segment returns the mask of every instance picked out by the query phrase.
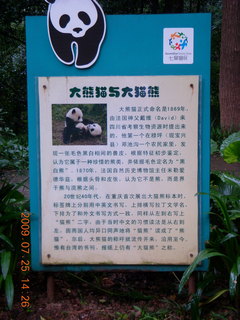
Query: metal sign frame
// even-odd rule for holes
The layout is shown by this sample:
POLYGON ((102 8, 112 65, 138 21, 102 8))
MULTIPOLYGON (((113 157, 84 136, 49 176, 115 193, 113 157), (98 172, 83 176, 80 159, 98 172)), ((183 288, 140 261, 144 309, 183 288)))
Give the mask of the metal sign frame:
MULTIPOLYGON (((188 266, 171 265, 53 265, 49 266, 41 264, 41 192, 40 151, 39 102, 37 82, 38 77, 95 76, 123 76, 198 75, 201 80, 199 103, 198 166, 198 193, 209 193, 210 159, 210 41, 211 19, 210 14, 174 14, 170 15, 125 15, 107 16, 107 33, 97 62, 89 69, 80 70, 72 66, 63 65, 53 54, 48 38, 46 17, 26 17, 27 52, 28 107, 30 171, 31 229, 32 269, 39 271, 59 271, 64 270, 81 271, 98 270, 96 271, 117 270, 164 271, 182 271, 188 266), (194 34, 193 45, 189 54, 191 58, 188 63, 165 62, 167 55, 164 51, 164 33, 167 27, 181 30, 192 29, 194 34)), ((199 195, 199 251, 203 249, 206 241, 209 236, 209 195, 199 195)), ((206 270, 208 265, 207 260, 199 266, 197 270, 206 270)))

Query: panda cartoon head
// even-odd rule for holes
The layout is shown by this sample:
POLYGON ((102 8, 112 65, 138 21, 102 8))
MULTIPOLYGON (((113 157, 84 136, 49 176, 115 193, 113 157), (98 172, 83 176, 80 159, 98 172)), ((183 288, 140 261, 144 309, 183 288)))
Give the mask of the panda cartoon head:
POLYGON ((82 122, 83 119, 83 115, 82 111, 78 108, 72 108, 67 112, 66 117, 67 118, 69 118, 75 122, 82 122))
POLYGON ((48 14, 48 30, 50 42, 53 50, 58 59, 65 64, 70 65, 74 63, 77 68, 87 68, 94 64, 98 57, 101 45, 105 36, 106 28, 106 23, 104 14, 101 7, 96 0, 44 0, 49 3, 48 14))
POLYGON ((89 133, 93 136, 100 136, 102 133, 102 129, 100 125, 96 123, 92 123, 92 124, 87 125, 89 133))

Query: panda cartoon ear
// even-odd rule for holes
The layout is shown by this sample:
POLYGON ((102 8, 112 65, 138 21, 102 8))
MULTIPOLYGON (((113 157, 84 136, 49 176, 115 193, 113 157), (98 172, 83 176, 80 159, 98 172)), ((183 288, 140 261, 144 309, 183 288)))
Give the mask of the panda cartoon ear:
POLYGON ((46 0, 44 1, 50 4, 52 4, 56 1, 54 0, 46 0))

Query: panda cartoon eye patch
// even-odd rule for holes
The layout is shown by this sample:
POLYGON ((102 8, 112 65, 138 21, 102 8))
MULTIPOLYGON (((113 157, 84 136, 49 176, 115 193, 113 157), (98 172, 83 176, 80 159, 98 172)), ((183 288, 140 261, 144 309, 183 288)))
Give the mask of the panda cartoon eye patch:
POLYGON ((79 19, 82 20, 85 25, 89 25, 91 22, 91 20, 89 16, 86 12, 80 11, 78 14, 79 19))
POLYGON ((70 16, 66 14, 65 14, 61 16, 59 22, 59 24, 61 28, 65 28, 70 21, 70 16))
MULTIPOLYGON (((88 14, 82 11, 81 10, 78 14, 79 19, 86 25, 89 25, 91 22, 91 20, 88 14)), ((71 18, 70 17, 68 14, 65 14, 61 16, 59 20, 59 24, 61 28, 66 28, 67 24, 69 23, 71 18)), ((77 29, 76 27, 74 30, 77 29)))

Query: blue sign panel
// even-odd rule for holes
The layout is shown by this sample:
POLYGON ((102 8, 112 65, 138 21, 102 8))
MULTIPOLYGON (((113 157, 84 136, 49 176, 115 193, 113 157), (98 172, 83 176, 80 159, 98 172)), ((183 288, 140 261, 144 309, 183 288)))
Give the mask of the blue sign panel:
MULTIPOLYGON (((101 9, 95 1, 86 1, 88 15, 81 15, 82 26, 73 31, 81 36, 73 35, 62 42, 68 53, 59 45, 61 38, 69 26, 70 12, 62 18, 53 4, 49 4, 48 17, 26 17, 30 173, 32 269, 41 271, 134 270, 170 271, 184 270, 204 247, 209 235, 209 196, 200 193, 209 193, 210 151, 210 14, 132 15, 104 16, 101 9), (100 31, 87 42, 87 50, 82 40, 98 22, 100 31)), ((206 270, 207 265, 205 261, 197 270, 206 270)))

